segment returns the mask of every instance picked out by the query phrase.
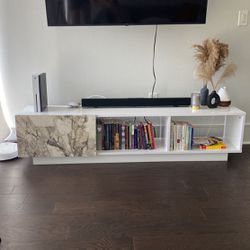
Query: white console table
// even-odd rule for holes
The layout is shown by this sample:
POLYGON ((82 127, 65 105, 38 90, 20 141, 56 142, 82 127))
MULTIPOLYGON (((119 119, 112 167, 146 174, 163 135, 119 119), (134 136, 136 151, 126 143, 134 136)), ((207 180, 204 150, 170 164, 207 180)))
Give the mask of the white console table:
POLYGON ((26 108, 20 114, 16 115, 16 124, 19 154, 20 157, 33 157, 33 164, 68 164, 91 163, 135 162, 185 161, 227 161, 229 153, 241 153, 244 133, 245 119, 246 113, 235 107, 210 109, 206 108, 193 112, 190 107, 144 108, 117 108, 73 109, 61 106, 59 107, 50 107, 47 112, 35 113, 32 106, 26 108), (96 151, 96 118, 105 118, 134 119, 136 116, 138 120, 146 117, 152 121, 154 126, 158 127, 159 135, 156 140, 157 148, 153 150, 116 150, 106 151, 102 150, 96 151), (171 120, 184 120, 192 123, 197 134, 202 135, 215 135, 221 137, 227 145, 227 148, 222 150, 202 150, 170 151, 171 120))

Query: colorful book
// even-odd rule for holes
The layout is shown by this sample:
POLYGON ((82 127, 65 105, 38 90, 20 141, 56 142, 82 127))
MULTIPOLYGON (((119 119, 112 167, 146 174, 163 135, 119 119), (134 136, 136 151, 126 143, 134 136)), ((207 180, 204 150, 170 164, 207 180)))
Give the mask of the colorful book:
POLYGON ((145 149, 149 149, 150 148, 149 137, 148 138, 147 124, 144 124, 143 127, 144 131, 145 143, 145 149))
POLYGON ((147 127, 148 125, 149 140, 150 138, 151 149, 155 149, 156 148, 155 143, 153 132, 153 126, 151 122, 148 122, 147 127))
POLYGON ((129 129, 127 123, 125 126, 125 149, 129 149, 129 137, 128 139, 129 135, 129 129))
POLYGON ((138 126, 139 125, 135 124, 135 139, 134 137, 135 143, 135 149, 138 149, 138 126))
POLYGON ((126 147, 125 146, 126 141, 125 132, 126 127, 125 129, 125 124, 122 124, 121 135, 122 133, 122 140, 121 138, 122 142, 121 144, 121 148, 123 151, 126 147))
POLYGON ((120 143, 119 128, 119 124, 115 123, 117 124, 114 124, 114 150, 119 150, 120 148, 120 143))
POLYGON ((135 130, 134 124, 131 124, 131 149, 134 149, 135 147, 135 143, 134 142, 135 136, 134 131, 135 133, 134 128, 135 130))
POLYGON ((180 151, 182 146, 182 124, 178 122, 176 125, 176 150, 180 151))
POLYGON ((144 139, 144 128, 143 123, 140 123, 140 141, 141 149, 146 149, 144 139))

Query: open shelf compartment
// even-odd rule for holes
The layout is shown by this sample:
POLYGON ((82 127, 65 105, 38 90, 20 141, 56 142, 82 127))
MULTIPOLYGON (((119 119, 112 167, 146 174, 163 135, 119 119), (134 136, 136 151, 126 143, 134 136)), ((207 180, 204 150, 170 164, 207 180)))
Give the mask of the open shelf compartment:
POLYGON ((99 124, 103 124, 107 123, 116 124, 116 123, 121 124, 132 124, 136 125, 141 124, 146 124, 149 122, 153 125, 154 135, 155 149, 130 149, 132 148, 126 149, 122 149, 121 148, 115 150, 113 149, 106 149, 102 138, 102 146, 100 146, 100 136, 104 135, 99 135, 97 130, 97 155, 108 155, 117 154, 121 155, 132 154, 138 154, 140 155, 145 154, 149 154, 166 153, 168 145, 167 146, 168 130, 168 125, 169 117, 155 116, 140 116, 114 117, 114 116, 110 118, 106 117, 97 117, 97 129, 99 124))
MULTIPOLYGON (((191 125, 192 125, 193 129, 193 137, 208 137, 212 136, 217 137, 223 140, 226 145, 226 149, 201 149, 197 148, 190 150, 174 150, 169 148, 169 153, 174 154, 179 154, 188 153, 197 154, 202 153, 200 154, 221 153, 238 153, 242 152, 242 146, 244 130, 245 119, 245 115, 229 115, 213 116, 211 115, 207 116, 201 115, 203 116, 173 116, 172 115, 170 125, 172 121, 178 122, 186 122, 191 125)), ((170 135, 168 143, 171 144, 171 135, 170 135)), ((171 124, 169 128, 170 130, 172 135, 171 124)))

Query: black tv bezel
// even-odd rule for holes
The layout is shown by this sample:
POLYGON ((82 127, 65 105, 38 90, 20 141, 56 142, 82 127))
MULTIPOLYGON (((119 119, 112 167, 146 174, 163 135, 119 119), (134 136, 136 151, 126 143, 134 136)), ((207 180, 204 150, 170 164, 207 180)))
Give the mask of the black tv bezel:
POLYGON ((75 24, 67 25, 61 24, 51 25, 49 22, 48 12, 48 8, 47 1, 52 1, 50 0, 45 0, 46 11, 47 21, 47 25, 50 27, 86 27, 111 26, 141 26, 160 25, 201 25, 206 24, 207 14, 208 4, 208 0, 202 0, 202 3, 205 5, 201 7, 204 8, 205 8, 204 18, 204 22, 178 22, 172 23, 174 22, 164 23, 141 23, 120 23, 114 24, 116 23, 109 24, 111 23, 93 24, 75 24))

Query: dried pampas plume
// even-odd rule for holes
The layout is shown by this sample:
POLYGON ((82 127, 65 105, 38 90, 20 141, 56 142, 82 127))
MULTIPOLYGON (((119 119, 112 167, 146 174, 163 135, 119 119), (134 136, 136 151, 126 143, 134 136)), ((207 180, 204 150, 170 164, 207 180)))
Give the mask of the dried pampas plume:
POLYGON ((228 65, 227 65, 224 70, 224 71, 221 76, 216 85, 216 89, 220 83, 222 83, 225 79, 230 77, 234 75, 235 75, 235 73, 237 69, 236 65, 232 63, 228 65))
POLYGON ((218 40, 212 39, 213 40, 207 39, 202 42, 201 45, 196 44, 192 46, 195 50, 195 58, 198 64, 197 66, 196 73, 197 78, 205 82, 206 83, 211 82, 211 83, 215 91, 218 86, 224 79, 233 75, 236 69, 235 65, 231 64, 226 67, 224 72, 217 83, 214 83, 213 78, 216 72, 225 66, 225 61, 229 54, 229 48, 227 44, 222 43, 218 40))

